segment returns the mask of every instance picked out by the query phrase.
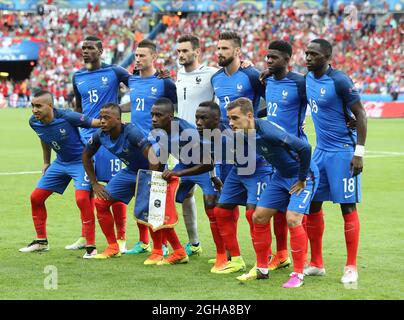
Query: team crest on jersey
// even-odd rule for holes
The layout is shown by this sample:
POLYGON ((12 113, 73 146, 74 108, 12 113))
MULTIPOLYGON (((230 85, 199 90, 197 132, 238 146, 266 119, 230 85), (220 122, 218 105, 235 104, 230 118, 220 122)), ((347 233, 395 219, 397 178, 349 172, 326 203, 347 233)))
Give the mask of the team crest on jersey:
POLYGON ((282 92, 282 96, 284 100, 286 99, 288 95, 288 91, 284 90, 282 92))
POLYGON ((105 85, 108 85, 108 77, 104 76, 106 77, 102 76, 101 81, 102 79, 102 83, 105 87, 105 85))
POLYGON ((91 144, 89 145, 93 144, 93 137, 92 137, 88 140, 88 144, 91 144))
POLYGON ((321 88, 320 91, 321 96, 323 97, 324 96, 326 92, 325 88, 321 88))
POLYGON ((128 148, 124 148, 123 151, 124 153, 128 154, 129 153, 129 149, 128 148))
POLYGON ((261 148, 263 152, 267 153, 268 152, 268 148, 264 146, 261 147, 261 148))
POLYGON ((157 88, 153 87, 151 87, 151 93, 152 95, 156 95, 157 93, 157 88))
POLYGON ((66 130, 63 128, 61 128, 60 131, 61 134, 64 135, 66 134, 66 130))
POLYGON ((237 84, 237 88, 238 92, 241 92, 243 88, 243 85, 241 84, 237 84))
POLYGON ((200 84, 202 80, 202 78, 198 76, 197 76, 195 80, 196 80, 196 84, 200 84))

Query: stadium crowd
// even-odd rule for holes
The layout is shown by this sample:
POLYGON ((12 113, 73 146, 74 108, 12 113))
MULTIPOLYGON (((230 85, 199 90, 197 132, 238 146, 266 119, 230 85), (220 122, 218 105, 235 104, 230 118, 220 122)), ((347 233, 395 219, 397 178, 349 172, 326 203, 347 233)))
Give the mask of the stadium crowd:
MULTIPOLYGON (((401 76, 403 49, 402 45, 404 33, 404 18, 398 21, 391 15, 379 16, 369 15, 359 16, 357 28, 353 30, 344 29, 343 12, 343 7, 336 13, 327 14, 319 11, 311 16, 305 15, 292 8, 285 8, 274 14, 263 16, 241 11, 233 11, 229 14, 216 12, 202 14, 196 18, 192 17, 179 20, 178 24, 169 26, 164 34, 160 34, 156 40, 159 45, 160 59, 159 63, 169 68, 177 66, 174 53, 175 41, 181 33, 193 33, 201 39, 204 50, 203 59, 213 65, 217 64, 216 46, 219 33, 223 30, 237 30, 243 38, 243 49, 244 57, 253 61, 257 68, 263 70, 266 65, 265 57, 267 45, 271 40, 280 39, 293 43, 295 54, 291 64, 296 70, 302 73, 306 72, 304 56, 304 49, 307 42, 320 36, 324 37, 333 43, 335 48, 334 63, 351 76, 360 92, 365 93, 371 93, 388 94, 398 87, 404 89, 404 81, 401 76)), ((175 76, 175 69, 171 72, 175 76)))
MULTIPOLYGON (((269 10, 268 16, 237 10, 228 13, 222 12, 204 13, 170 20, 164 33, 160 33, 156 39, 159 55, 157 67, 169 69, 174 80, 177 70, 177 64, 175 51, 175 41, 182 33, 193 33, 201 39, 204 61, 211 65, 217 65, 216 46, 220 30, 237 30, 243 38, 243 57, 250 60, 262 71, 266 65, 265 57, 267 44, 274 39, 289 41, 293 44, 295 53, 291 64, 295 70, 302 73, 306 72, 303 48, 307 42, 321 35, 332 42, 335 48, 334 63, 353 78, 360 93, 391 94, 404 92, 404 80, 401 76, 403 51, 404 19, 395 18, 392 14, 379 15, 369 14, 359 12, 357 28, 353 29, 344 28, 344 8, 340 7, 336 13, 321 10, 309 16, 302 12, 291 7, 278 10, 269 10)), ((70 103, 73 96, 71 80, 73 73, 82 67, 80 52, 80 44, 85 35, 91 34, 102 38, 104 45, 103 62, 108 63, 119 63, 150 30, 150 18, 140 13, 133 14, 124 10, 104 10, 97 8, 49 11, 43 16, 27 13, 10 13, 3 15, 3 22, 0 26, 0 39, 4 37, 30 37, 46 43, 41 48, 38 62, 33 70, 30 80, 16 83, 1 81, 0 87, 3 97, 10 97, 9 104, 13 107, 24 106, 30 95, 32 88, 40 88, 48 90, 54 94, 60 108, 70 103)), ((133 71, 134 65, 130 65, 129 71, 133 71)))
POLYGON ((46 89, 53 93, 60 106, 64 106, 66 101, 70 101, 72 96, 72 86, 71 82, 73 73, 82 68, 82 62, 80 54, 81 42, 86 35, 91 34, 101 37, 104 43, 103 61, 108 64, 120 62, 131 49, 134 43, 143 39, 143 34, 149 32, 149 19, 141 14, 133 15, 123 10, 99 10, 95 8, 91 10, 82 9, 73 11, 58 9, 47 13, 43 16, 27 13, 9 13, 2 16, 4 23, 0 24, 0 39, 4 37, 24 37, 45 43, 40 49, 38 62, 34 69, 27 85, 25 81, 15 83, 2 81, 0 87, 4 96, 11 98, 10 104, 16 107, 22 105, 29 97, 31 90, 22 91, 21 87, 46 89))

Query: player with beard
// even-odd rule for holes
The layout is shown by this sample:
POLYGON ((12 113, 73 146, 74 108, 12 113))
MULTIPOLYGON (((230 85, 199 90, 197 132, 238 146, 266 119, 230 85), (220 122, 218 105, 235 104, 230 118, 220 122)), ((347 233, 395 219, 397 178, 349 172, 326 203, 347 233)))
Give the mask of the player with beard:
MULTIPOLYGON (((234 208, 238 205, 246 205, 246 217, 250 227, 250 234, 252 237, 252 215, 255 209, 256 204, 261 193, 269 181, 272 170, 271 166, 261 157, 256 157, 256 168, 253 175, 237 175, 238 168, 234 167, 231 169, 224 184, 222 192, 217 205, 215 209, 215 213, 221 234, 225 235, 223 238, 231 256, 231 260, 225 264, 218 265, 214 273, 231 273, 245 270, 245 263, 241 256, 237 238, 237 223, 238 217, 235 213, 234 208)), ((222 32, 219 36, 218 48, 219 64, 223 68, 216 73, 211 80, 215 95, 218 99, 221 111, 221 122, 223 126, 228 127, 227 113, 226 109, 229 104, 236 99, 242 97, 246 97, 253 101, 254 111, 254 115, 256 116, 261 98, 265 93, 264 87, 259 80, 259 72, 251 66, 246 68, 241 68, 241 62, 240 58, 241 50, 241 38, 236 32, 222 32)))

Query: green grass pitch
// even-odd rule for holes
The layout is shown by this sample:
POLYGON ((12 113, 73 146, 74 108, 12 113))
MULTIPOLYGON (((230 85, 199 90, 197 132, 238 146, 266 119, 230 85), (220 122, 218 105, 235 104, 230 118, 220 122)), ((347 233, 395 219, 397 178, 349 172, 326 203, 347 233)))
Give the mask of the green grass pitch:
MULTIPOLYGON (((214 257, 214 248, 207 219, 203 210, 201 192, 197 192, 199 232, 204 252, 200 257, 190 257, 190 263, 184 265, 152 267, 144 266, 145 255, 129 256, 101 261, 80 259, 84 251, 67 251, 63 247, 75 240, 80 234, 79 212, 74 201, 72 184, 63 196, 53 195, 47 200, 49 252, 41 254, 22 254, 17 250, 32 240, 35 235, 30 212, 29 196, 41 174, 36 173, 15 174, 42 170, 42 157, 40 143, 28 124, 30 109, 1 109, 0 114, 0 231, 0 299, 207 299, 251 300, 264 299, 404 299, 404 257, 403 253, 404 241, 402 200, 404 176, 404 119, 368 120, 367 154, 364 161, 363 188, 363 202, 358 206, 361 220, 361 235, 358 260, 359 284, 356 290, 345 289, 339 282, 345 261, 346 253, 343 228, 343 220, 338 206, 327 202, 324 207, 325 215, 324 256, 327 273, 326 277, 316 278, 306 277, 304 287, 293 290, 282 289, 281 285, 287 278, 292 269, 281 270, 270 273, 270 281, 255 281, 242 285, 234 278, 239 274, 221 275, 211 274, 207 259, 214 257), (55 266, 57 271, 57 289, 51 290, 45 288, 47 266, 55 266)), ((239 240, 242 254, 249 269, 253 266, 255 258, 246 220, 241 213, 239 223, 239 240)), ((127 230, 127 243, 130 248, 139 238, 132 214, 133 200, 128 207, 127 230)), ((180 222, 176 228, 183 244, 187 239, 182 217, 179 210, 180 222)), ((105 248, 106 242, 97 222, 98 250, 105 248)), ((314 130, 309 117, 307 127, 310 140, 314 142, 314 130)))

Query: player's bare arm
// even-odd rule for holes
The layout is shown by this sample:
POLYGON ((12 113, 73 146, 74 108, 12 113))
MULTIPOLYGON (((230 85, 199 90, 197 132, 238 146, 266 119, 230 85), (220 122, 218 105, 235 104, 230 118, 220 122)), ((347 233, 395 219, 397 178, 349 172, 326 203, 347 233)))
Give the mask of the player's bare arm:
POLYGON ((97 128, 101 127, 101 123, 100 119, 92 119, 91 123, 91 127, 96 128, 97 128))
POLYGON ((171 177, 175 176, 180 177, 185 176, 189 176, 198 175, 212 170, 213 169, 213 165, 209 164, 198 164, 200 165, 196 165, 191 168, 189 168, 175 172, 171 170, 165 170, 162 175, 163 179, 169 180, 171 177))
POLYGON ((354 156, 351 162, 351 170, 354 176, 360 174, 363 170, 363 162, 364 148, 366 140, 367 130, 367 121, 366 112, 361 102, 357 102, 351 106, 351 110, 354 115, 356 119, 357 137, 357 143, 354 156))
POLYGON ((88 176, 94 192, 98 198, 105 200, 110 200, 110 197, 104 186, 99 183, 98 183, 93 164, 92 159, 92 158, 95 153, 91 151, 86 148, 83 153, 82 158, 83 165, 88 176))
POLYGON ((131 110, 131 103, 129 102, 121 104, 119 106, 122 112, 125 113, 130 112, 131 110))
POLYGON ((41 145, 43 153, 43 162, 42 175, 44 174, 50 165, 51 155, 51 147, 45 143, 41 140, 41 145))
POLYGON ((76 94, 76 93, 75 91, 74 100, 73 98, 74 104, 73 103, 74 109, 74 111, 77 112, 82 113, 82 110, 81 97, 76 94))

